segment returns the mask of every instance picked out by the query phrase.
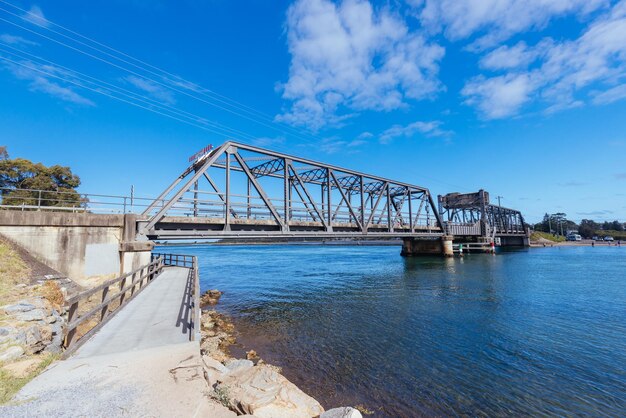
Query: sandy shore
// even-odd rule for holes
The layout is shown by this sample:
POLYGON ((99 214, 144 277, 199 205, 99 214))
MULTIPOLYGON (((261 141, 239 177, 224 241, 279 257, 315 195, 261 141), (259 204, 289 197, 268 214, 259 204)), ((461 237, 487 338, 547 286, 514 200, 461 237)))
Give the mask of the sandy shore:
POLYGON ((601 247, 616 246, 620 247, 622 246, 626 246, 626 242, 614 241, 613 242, 595 241, 591 240, 573 241, 555 242, 543 239, 538 241, 531 241, 530 246, 533 247, 549 247, 562 246, 566 247, 571 246, 575 247, 578 246, 594 246, 601 247))

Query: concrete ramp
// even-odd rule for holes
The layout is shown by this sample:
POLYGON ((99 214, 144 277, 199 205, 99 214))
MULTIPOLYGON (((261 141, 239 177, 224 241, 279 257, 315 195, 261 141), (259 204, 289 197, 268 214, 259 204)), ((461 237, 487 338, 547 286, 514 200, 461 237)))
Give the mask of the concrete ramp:
POLYGON ((189 341, 191 310, 190 292, 193 281, 190 268, 167 267, 146 288, 126 305, 68 360, 56 362, 22 389, 8 406, 0 406, 0 416, 15 417, 178 417, 236 418, 236 414, 206 397, 208 388, 204 378, 199 341, 189 341))
POLYGON ((188 268, 176 267, 166 267, 163 272, 138 295, 124 307, 88 341, 81 347, 77 351, 73 358, 84 358, 108 354, 133 351, 186 342, 190 342, 190 321, 192 317, 190 291, 193 281, 188 268))

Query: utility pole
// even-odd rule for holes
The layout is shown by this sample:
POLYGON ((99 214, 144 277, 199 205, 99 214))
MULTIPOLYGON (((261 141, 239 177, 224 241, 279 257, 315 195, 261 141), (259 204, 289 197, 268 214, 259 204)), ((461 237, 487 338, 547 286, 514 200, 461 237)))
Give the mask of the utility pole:
POLYGON ((497 196, 498 202, 498 206, 501 207, 501 198, 503 198, 503 196, 497 196))
POLYGON ((130 199, 131 213, 133 212, 134 198, 134 185, 131 185, 130 195, 130 199))

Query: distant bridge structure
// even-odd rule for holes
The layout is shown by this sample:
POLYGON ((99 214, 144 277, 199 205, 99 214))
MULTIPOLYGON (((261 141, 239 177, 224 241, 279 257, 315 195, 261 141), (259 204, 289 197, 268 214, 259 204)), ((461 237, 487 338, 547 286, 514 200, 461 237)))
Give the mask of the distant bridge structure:
MULTIPOLYGON (((318 240, 362 240, 403 239, 403 254, 452 254, 456 245, 479 251, 493 250, 493 246, 528 246, 528 230, 520 211, 490 204, 488 193, 482 190, 476 193, 451 193, 434 199, 428 188, 244 144, 229 141, 216 148, 208 147, 191 157, 191 164, 155 199, 119 196, 81 195, 79 201, 63 192, 12 189, 0 191, 3 198, 0 209, 12 209, 14 213, 0 217, 0 233, 8 234, 25 245, 35 245, 34 234, 42 234, 44 225, 73 236, 68 226, 82 227, 109 228, 110 235, 105 245, 118 249, 112 238, 119 236, 119 259, 133 259, 132 266, 145 261, 154 241, 192 240, 277 241, 318 240), (106 218, 98 213, 123 214, 123 218, 106 218), (42 211, 51 211, 50 216, 33 216, 42 211), (27 240, 22 231, 26 231, 33 236, 27 240), (16 209, 24 212, 17 217, 16 209)), ((97 245, 99 235, 87 234, 88 245, 97 245)), ((50 238, 63 243, 64 237, 57 234, 50 238)))
POLYGON ((500 245, 513 245, 528 246, 529 230, 520 211, 489 203, 489 193, 481 189, 479 192, 462 194, 458 193, 450 193, 443 196, 438 196, 438 208, 440 216, 445 227, 446 234, 458 237, 460 241, 496 242, 500 245))

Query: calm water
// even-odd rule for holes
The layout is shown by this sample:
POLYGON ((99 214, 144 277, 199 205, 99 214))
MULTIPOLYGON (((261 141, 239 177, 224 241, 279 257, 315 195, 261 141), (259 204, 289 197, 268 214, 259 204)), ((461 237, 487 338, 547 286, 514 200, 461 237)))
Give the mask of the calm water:
POLYGON ((170 251, 199 255, 203 289, 216 288, 226 291, 218 308, 234 316, 244 349, 253 348, 267 361, 283 367, 285 375, 328 407, 362 404, 375 412, 375 417, 444 416, 465 415, 480 416, 561 415, 626 416, 626 247, 545 248, 489 255, 469 255, 465 259, 401 258, 396 247, 276 246, 166 248, 170 251))

